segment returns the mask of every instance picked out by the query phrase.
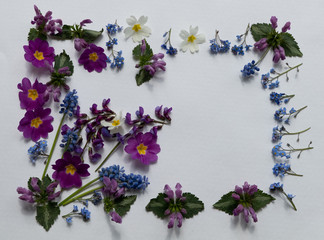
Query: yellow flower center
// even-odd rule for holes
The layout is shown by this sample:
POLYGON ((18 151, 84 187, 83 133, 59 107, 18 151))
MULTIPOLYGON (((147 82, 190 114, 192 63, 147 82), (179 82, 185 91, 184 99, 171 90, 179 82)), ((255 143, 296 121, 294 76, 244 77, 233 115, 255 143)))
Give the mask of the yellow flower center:
POLYGON ((189 36, 187 41, 193 43, 196 38, 194 35, 190 35, 192 36, 189 36))
POLYGON ((38 117, 33 119, 32 120, 30 126, 35 128, 39 128, 39 126, 44 122, 38 117))
POLYGON ((147 146, 146 146, 141 143, 141 144, 137 146, 138 153, 141 155, 145 155, 146 154, 147 146))
POLYGON ((76 167, 75 169, 74 165, 70 164, 65 167, 66 169, 66 174, 69 174, 74 175, 75 171, 76 173, 76 167))
POLYGON ((141 25, 139 24, 135 24, 132 29, 136 32, 137 32, 141 29, 141 25))
POLYGON ((114 120, 112 123, 113 126, 117 126, 120 125, 120 120, 114 120))
POLYGON ((32 99, 34 101, 38 98, 38 94, 37 90, 33 89, 29 89, 28 92, 28 98, 32 99))
POLYGON ((44 59, 43 52, 38 52, 38 50, 36 50, 34 54, 34 57, 38 60, 40 61, 44 59))
POLYGON ((93 60, 91 61, 96 62, 98 60, 98 56, 96 52, 92 52, 94 53, 89 54, 89 60, 93 60))

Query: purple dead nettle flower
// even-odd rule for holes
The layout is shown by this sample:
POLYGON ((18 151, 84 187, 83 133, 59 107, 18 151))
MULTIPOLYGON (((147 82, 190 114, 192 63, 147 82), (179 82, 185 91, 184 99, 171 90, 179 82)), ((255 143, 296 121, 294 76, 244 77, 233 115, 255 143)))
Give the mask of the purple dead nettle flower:
POLYGON ((104 67, 105 69, 107 65, 106 61, 107 57, 104 52, 104 49, 95 45, 96 44, 90 44, 88 48, 84 50, 79 59, 79 64, 84 65, 84 68, 90 72, 94 71, 101 72, 104 67))
POLYGON ((54 120, 52 116, 50 116, 51 110, 50 108, 42 109, 44 108, 37 108, 34 110, 28 110, 25 114, 24 118, 21 119, 18 128, 19 131, 23 132, 23 134, 25 138, 29 138, 36 142, 37 141, 42 137, 42 138, 46 138, 48 137, 48 133, 53 131, 53 126, 52 128, 51 122, 54 120))
POLYGON ((167 183, 166 186, 165 184, 164 191, 167 196, 164 200, 169 204, 169 206, 167 210, 166 210, 164 214, 169 217, 168 229, 169 228, 173 228, 175 220, 177 219, 179 229, 182 225, 183 215, 181 214, 185 214, 187 213, 186 209, 181 206, 186 202, 186 198, 182 196, 182 191, 181 189, 182 187, 180 183, 177 183, 175 187, 175 194, 174 192, 167 183))
POLYGON ((62 24, 63 24, 61 19, 52 19, 52 13, 53 12, 49 11, 43 16, 41 12, 36 5, 34 5, 34 9, 36 13, 36 17, 35 15, 34 20, 31 21, 31 24, 36 24, 36 29, 43 32, 52 34, 53 35, 56 33, 61 33, 62 31, 62 27, 61 29, 62 24))
POLYGON ((154 76, 157 70, 160 69, 164 71, 165 71, 165 67, 166 65, 165 61, 161 60, 164 58, 164 54, 162 53, 157 53, 159 54, 154 54, 152 58, 153 62, 149 65, 142 66, 144 67, 142 68, 149 72, 151 76, 154 76))
POLYGON ((37 68, 46 66, 46 62, 51 65, 54 61, 55 56, 53 47, 49 47, 49 45, 47 41, 37 38, 34 40, 29 41, 29 45, 24 45, 23 47, 25 51, 25 55, 24 56, 26 60, 27 61, 32 63, 37 68))
POLYGON ((48 99, 45 93, 47 88, 45 84, 39 83, 37 79, 36 79, 34 83, 32 85, 28 78, 23 78, 21 83, 17 84, 18 89, 22 90, 23 91, 19 92, 20 105, 22 109, 31 110, 36 109, 34 108, 42 107, 44 104, 48 99))
POLYGON ((90 167, 88 164, 83 164, 80 157, 78 156, 72 156, 70 152, 65 152, 63 156, 63 159, 58 159, 52 167, 55 170, 52 176, 52 177, 60 183, 61 188, 67 188, 76 187, 78 188, 82 186, 82 182, 81 177, 86 177, 90 175, 90 174, 87 169, 90 167))
POLYGON ((258 189, 256 185, 249 185, 246 181, 242 187, 242 188, 236 185, 235 188, 235 193, 232 194, 232 196, 235 200, 239 202, 238 206, 234 209, 233 214, 234 216, 238 216, 242 211, 244 215, 244 219, 248 224, 249 220, 249 214, 251 214, 253 221, 256 222, 258 221, 257 216, 252 206, 250 201, 249 201, 254 194, 258 191, 258 189))
POLYGON ((42 203, 46 202, 51 201, 60 196, 61 191, 55 192, 56 187, 58 186, 58 182, 53 182, 48 185, 45 191, 42 191, 40 187, 41 182, 38 178, 34 177, 33 176, 30 180, 30 189, 22 188, 24 187, 18 187, 17 190, 18 194, 23 194, 18 198, 24 201, 26 201, 30 203, 42 203))
POLYGON ((88 47, 89 44, 83 39, 81 38, 75 38, 74 41, 74 46, 77 51, 80 51, 85 48, 88 47))
POLYGON ((117 199, 125 194, 125 187, 119 188, 116 179, 111 179, 108 177, 103 177, 103 181, 104 187, 103 186, 102 191, 104 198, 103 203, 104 201, 104 209, 112 218, 111 220, 116 222, 117 223, 122 223, 122 219, 120 215, 116 212, 113 206, 114 199, 117 199))

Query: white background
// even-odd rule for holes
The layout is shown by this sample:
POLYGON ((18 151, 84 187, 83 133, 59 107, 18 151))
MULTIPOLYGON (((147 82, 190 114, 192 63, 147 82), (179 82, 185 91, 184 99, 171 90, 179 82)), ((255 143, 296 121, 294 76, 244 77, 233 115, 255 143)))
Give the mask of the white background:
MULTIPOLYGON (((323 180, 324 163, 323 158, 324 103, 323 98, 323 15, 324 1, 253 1, 124 1, 27 1, 9 1, 1 4, 0 14, 2 23, 0 53, 1 79, 1 165, 0 170, 1 208, 1 239, 72 239, 208 239, 323 239, 323 201, 324 197, 323 180), (147 113, 153 114, 156 105, 173 106, 172 124, 160 131, 158 142, 161 146, 158 163, 143 167, 119 149, 108 162, 125 166, 126 172, 134 172, 147 175, 151 183, 146 191, 139 195, 130 212, 124 217, 122 225, 114 224, 104 212, 101 206, 89 206, 93 218, 87 223, 75 218, 70 227, 60 216, 48 233, 36 223, 34 209, 17 198, 16 187, 21 186, 26 187, 28 178, 32 176, 41 176, 44 167, 40 161, 34 167, 27 157, 27 149, 33 144, 23 138, 17 127, 25 112, 19 106, 17 85, 25 76, 34 81, 36 77, 43 83, 48 82, 48 76, 24 60, 23 45, 27 44, 27 36, 34 14, 34 2, 44 14, 50 9, 53 13, 53 18, 61 18, 65 24, 79 23, 83 19, 90 18, 93 22, 87 28, 100 29, 116 20, 126 28, 126 18, 132 15, 137 17, 144 15, 149 17, 147 25, 152 29, 152 35, 147 39, 154 52, 161 52, 162 34, 172 26, 172 44, 177 48, 181 42, 179 34, 182 29, 188 30, 190 25, 199 26, 199 32, 205 34, 207 42, 201 45, 198 54, 180 53, 174 58, 166 56, 167 72, 158 74, 150 82, 137 87, 135 81, 135 64, 130 51, 136 46, 131 39, 126 41, 122 32, 117 37, 120 43, 116 48, 124 51, 125 63, 123 71, 117 72, 108 68, 101 73, 89 73, 76 62, 80 54, 74 50, 72 41, 61 42, 49 40, 58 55, 64 48, 74 62, 75 71, 69 82, 71 89, 77 89, 83 113, 94 103, 100 105, 103 98, 111 98, 111 108, 116 111, 135 112, 142 105, 147 113), (305 175, 301 178, 288 176, 283 179, 285 191, 297 195, 294 199, 298 212, 294 211, 283 197, 276 196, 277 200, 258 213, 259 222, 246 224, 241 218, 234 218, 211 207, 224 194, 247 181, 268 192, 269 183, 281 180, 272 174, 273 160, 271 154, 271 132, 276 123, 273 118, 274 111, 279 108, 269 102, 269 90, 262 90, 259 77, 273 66, 284 71, 286 61, 292 66, 304 62, 297 75, 295 70, 289 74, 289 83, 282 76, 279 91, 297 96, 286 106, 298 108, 309 105, 287 128, 294 132, 311 126, 312 130, 302 135, 298 144, 295 137, 283 137, 283 144, 289 143, 296 147, 305 147, 312 139, 314 150, 306 152, 297 160, 297 153, 292 154, 291 166, 294 171, 305 175), (235 36, 244 32, 248 23, 269 22, 270 16, 278 16, 279 29, 288 21, 292 22, 290 32, 295 38, 304 54, 303 58, 290 58, 276 65, 272 64, 272 53, 268 55, 260 65, 261 73, 248 80, 241 80, 240 71, 246 63, 259 57, 253 50, 242 57, 229 53, 215 56, 210 54, 208 40, 213 38, 215 29, 220 30, 221 37, 236 44, 235 36), (162 221, 144 210, 146 204, 161 191, 166 183, 173 187, 179 181, 185 191, 193 193, 205 203, 205 210, 192 219, 184 220, 182 229, 167 229, 167 220, 162 221)), ((60 117, 54 104, 53 114, 55 130, 49 136, 49 146, 53 140, 60 117)), ((105 31, 102 38, 95 43, 104 48, 108 38, 105 31)), ((72 204, 61 209, 62 215, 72 211, 72 204)), ((103 155, 107 154, 112 147, 108 142, 103 155)), ((60 157, 60 152, 57 147, 53 161, 60 157)), ((255 43, 249 34, 248 43, 255 43)), ((91 174, 96 169, 92 165, 91 174)))

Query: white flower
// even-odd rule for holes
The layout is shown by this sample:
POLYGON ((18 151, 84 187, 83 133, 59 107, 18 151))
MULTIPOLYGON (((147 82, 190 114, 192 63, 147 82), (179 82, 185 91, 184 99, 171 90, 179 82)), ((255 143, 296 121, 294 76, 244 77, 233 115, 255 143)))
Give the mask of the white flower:
POLYGON ((183 52, 187 52, 188 47, 191 52, 191 53, 198 52, 199 49, 198 44, 204 43, 205 42, 205 38, 204 34, 198 34, 197 36, 198 30, 198 26, 194 28, 191 26, 190 26, 189 30, 189 34, 186 30, 182 30, 180 33, 180 36, 184 41, 181 43, 180 48, 183 52))
POLYGON ((104 121, 101 122, 101 125, 105 127, 107 127, 111 134, 120 133, 123 131, 122 127, 123 127, 125 120, 122 115, 122 112, 119 112, 119 114, 116 114, 116 115, 110 122, 104 121))
POLYGON ((145 37, 149 37, 150 33, 151 35, 151 29, 148 27, 143 25, 145 25, 146 24, 148 17, 142 16, 137 20, 136 17, 132 16, 131 17, 126 19, 127 24, 131 27, 129 27, 125 28, 124 31, 126 39, 132 36, 133 41, 135 42, 139 42, 145 37))

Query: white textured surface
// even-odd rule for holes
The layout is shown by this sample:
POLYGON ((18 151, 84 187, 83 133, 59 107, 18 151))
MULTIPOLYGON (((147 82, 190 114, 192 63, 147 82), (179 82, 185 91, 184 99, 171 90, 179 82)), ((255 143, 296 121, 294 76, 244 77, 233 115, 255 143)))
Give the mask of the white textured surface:
MULTIPOLYGON (((323 180, 324 163, 323 159, 324 131, 322 62, 324 37, 323 30, 323 1, 206 1, 81 1, 14 1, 2 4, 0 12, 2 25, 0 43, 1 87, 1 123, 2 129, 0 150, 1 156, 0 180, 2 218, 0 227, 1 239, 80 239, 100 238, 111 239, 280 239, 286 238, 301 239, 324 239, 323 180), (44 167, 39 163, 33 167, 27 156, 27 148, 33 144, 24 140, 21 133, 17 131, 18 124, 25 112, 19 108, 17 84, 25 77, 46 82, 49 78, 24 60, 23 45, 27 44, 27 35, 34 13, 33 6, 34 2, 43 13, 51 9, 54 18, 61 18, 65 24, 77 23, 86 18, 92 19, 94 23, 87 26, 91 29, 99 29, 116 20, 126 28, 126 18, 132 15, 136 16, 145 15, 149 17, 147 25, 152 28, 152 35, 147 39, 154 52, 161 51, 162 34, 172 26, 172 44, 177 48, 181 41, 179 34, 182 28, 188 30, 190 25, 199 26, 199 32, 205 34, 207 40, 213 38, 215 29, 219 29, 221 37, 235 43, 235 36, 244 32, 247 23, 268 22, 271 16, 277 15, 279 28, 287 21, 291 21, 291 31, 305 56, 301 59, 297 58, 286 59, 291 66, 304 62, 299 73, 291 72, 288 84, 283 77, 278 91, 297 94, 288 106, 297 108, 309 105, 288 128, 292 131, 312 127, 311 131, 301 135, 301 140, 298 144, 293 137, 287 137, 282 140, 298 147, 306 146, 311 139, 314 144, 314 150, 303 153, 300 159, 296 159, 297 154, 293 154, 291 162, 293 170, 305 176, 301 178, 289 176, 283 180, 286 192, 296 194, 295 203, 299 211, 293 211, 284 199, 279 196, 276 201, 258 213, 259 222, 247 224, 238 219, 213 209, 212 205, 224 194, 246 181, 267 192, 269 184, 280 180, 272 174, 273 161, 271 155, 271 131, 275 124, 273 113, 278 107, 269 103, 269 92, 261 88, 260 75, 272 67, 271 55, 267 56, 260 66, 259 76, 244 82, 240 77, 240 69, 248 62, 257 58, 257 53, 251 52, 242 57, 235 57, 230 53, 215 56, 209 55, 209 43, 201 44, 199 54, 179 53, 174 59, 166 55, 167 71, 137 88, 134 78, 137 70, 131 52, 135 45, 131 40, 125 41, 123 34, 117 35, 119 42, 118 49, 122 49, 125 59, 124 69, 118 73, 109 69, 100 73, 89 73, 77 64, 78 56, 71 41, 60 42, 51 40, 50 44, 59 54, 64 48, 75 64, 75 72, 69 83, 72 89, 77 88, 81 107, 86 112, 93 102, 100 104, 103 98, 111 98, 111 109, 134 113, 140 104, 147 112, 153 114, 155 105, 173 106, 173 124, 160 132, 158 141, 162 149, 157 163, 148 167, 141 167, 120 150, 114 154, 108 163, 124 165, 127 172, 132 171, 147 175, 151 183, 147 190, 140 195, 121 225, 111 222, 101 207, 89 206, 93 217, 87 224, 76 218, 70 227, 60 217, 47 233, 35 222, 33 209, 18 199, 16 191, 17 186, 25 186, 29 176, 41 176, 44 167), (173 186, 180 181, 184 190, 196 194, 205 204, 205 210, 192 219, 185 220, 182 229, 167 230, 167 221, 158 220, 152 213, 145 212, 145 205, 161 191, 166 183, 173 186)), ((105 32, 97 44, 104 47, 108 38, 105 32)), ((54 110, 54 126, 58 125, 58 112, 54 110)), ((60 209, 63 214, 68 213, 72 206, 60 209)), ((55 133, 51 132, 49 142, 53 141, 55 133)), ((58 149, 53 161, 60 156, 58 149)), ((253 43, 250 34, 247 42, 253 43)), ((277 66, 284 68, 283 62, 277 66)), ((106 154, 112 146, 105 149, 106 154)))

